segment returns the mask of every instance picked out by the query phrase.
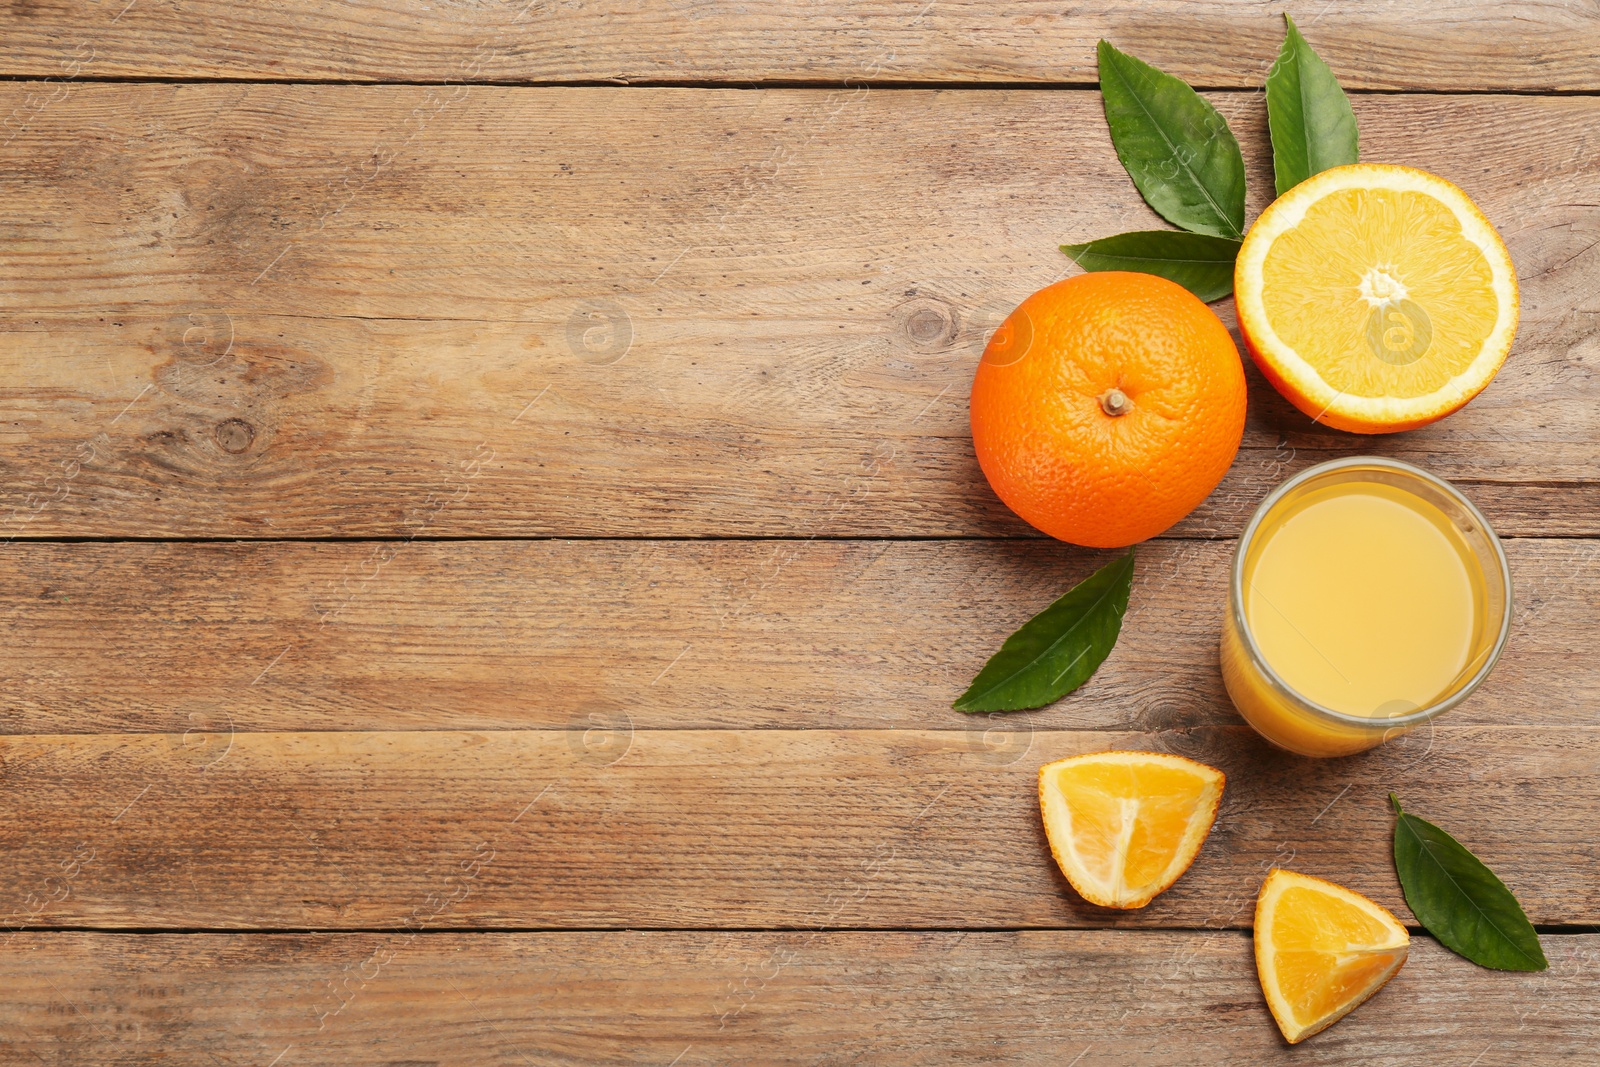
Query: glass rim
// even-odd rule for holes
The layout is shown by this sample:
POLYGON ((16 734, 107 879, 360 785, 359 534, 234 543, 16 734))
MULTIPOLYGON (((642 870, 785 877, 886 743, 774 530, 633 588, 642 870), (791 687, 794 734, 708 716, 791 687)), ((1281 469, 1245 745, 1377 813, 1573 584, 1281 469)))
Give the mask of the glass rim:
POLYGON ((1472 694, 1490 674, 1507 643, 1512 615, 1513 595, 1509 564, 1499 537, 1480 510, 1455 486, 1413 464, 1378 456, 1357 456, 1326 461, 1301 471, 1273 489, 1258 505, 1235 546, 1230 575, 1230 607, 1240 639, 1254 668, 1276 689, 1302 709, 1333 724, 1368 731, 1382 724, 1383 730, 1416 726, 1454 708, 1472 694), (1289 493, 1315 478, 1342 470, 1359 468, 1376 469, 1415 478, 1433 487, 1465 510, 1481 528, 1499 566, 1504 606, 1499 631, 1484 662, 1470 678, 1444 698, 1401 716, 1374 718, 1341 712, 1317 703, 1288 684, 1268 663, 1257 645, 1244 610, 1243 585, 1243 561, 1257 531, 1267 514, 1289 493))

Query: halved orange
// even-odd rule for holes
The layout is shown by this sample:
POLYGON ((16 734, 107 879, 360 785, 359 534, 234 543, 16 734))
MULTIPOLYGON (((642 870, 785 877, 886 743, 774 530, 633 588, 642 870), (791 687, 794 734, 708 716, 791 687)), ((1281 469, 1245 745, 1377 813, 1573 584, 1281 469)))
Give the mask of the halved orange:
POLYGON ((1270 1011, 1287 1041, 1294 1044, 1328 1027, 1376 993, 1406 962, 1410 935, 1391 912, 1358 893, 1321 879, 1281 869, 1271 870, 1259 893, 1255 917, 1254 943, 1258 974, 1270 1011))
POLYGON ((1045 764, 1039 771, 1040 804, 1046 833, 1056 862, 1075 890, 1088 901, 1103 907, 1138 909, 1171 886, 1191 864, 1212 826, 1225 781, 1222 771, 1179 756, 1139 751, 1111 751, 1072 757, 1045 764))
POLYGON ((1328 169, 1299 184, 1268 207, 1250 229, 1236 258, 1235 295, 1240 330, 1256 363, 1278 391, 1315 420, 1342 430, 1366 433, 1394 432, 1428 424, 1462 407, 1489 383, 1508 355, 1520 313, 1517 280, 1509 254, 1492 225, 1460 188, 1435 175, 1401 165, 1356 164, 1328 169))

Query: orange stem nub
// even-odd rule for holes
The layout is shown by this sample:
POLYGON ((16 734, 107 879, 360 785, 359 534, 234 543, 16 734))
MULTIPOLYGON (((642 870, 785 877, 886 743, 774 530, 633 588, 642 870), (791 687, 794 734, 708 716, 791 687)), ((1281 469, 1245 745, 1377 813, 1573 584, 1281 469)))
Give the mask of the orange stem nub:
POLYGON ((1125 414, 1132 409, 1132 402, 1119 388, 1111 388, 1098 398, 1102 409, 1108 416, 1117 417, 1125 414))

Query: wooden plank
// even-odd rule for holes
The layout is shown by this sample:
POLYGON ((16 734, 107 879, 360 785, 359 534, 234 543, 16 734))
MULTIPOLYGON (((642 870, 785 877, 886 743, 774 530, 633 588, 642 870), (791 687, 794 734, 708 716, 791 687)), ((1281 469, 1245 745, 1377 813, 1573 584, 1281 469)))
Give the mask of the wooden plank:
POLYGON ((1261 877, 1280 864, 1343 882, 1405 915, 1391 860, 1389 792, 1456 833, 1511 885, 1536 923, 1600 923, 1592 768, 1600 757, 1600 731, 1444 726, 1348 760, 1306 761, 1270 750, 1244 726, 1147 734, 1074 731, 634 731, 598 723, 587 731, 13 736, 0 742, 9 817, 0 828, 0 899, 11 904, 2 926, 241 928, 939 927, 1248 927, 1261 877), (1037 815, 1036 767, 1074 752, 1155 746, 1196 756, 1223 768, 1230 780, 1216 828, 1187 876, 1145 909, 1125 914, 1092 907, 1074 895, 1051 861, 1037 815))
MULTIPOLYGON (((622 542, 110 544, 14 544, 0 554, 0 667, 8 733, 586 728, 595 721, 638 728, 863 728, 1177 730, 1239 722, 1220 682, 1217 648, 1232 542, 1158 541, 1141 546, 1130 610, 1115 651, 1085 687, 1048 709, 991 719, 957 714, 949 706, 1011 630, 1110 556, 1048 542, 622 542)), ((1600 698, 1598 541, 1509 540, 1517 607, 1508 649, 1485 688, 1451 715, 1453 725, 1588 726, 1600 698)))
POLYGON ((527 0, 502 4, 400 2, 328 5, 305 0, 246 6, 216 0, 58 5, 25 1, 10 7, 0 73, 31 76, 417 80, 511 80, 804 81, 1093 83, 1095 42, 1103 36, 1200 85, 1259 87, 1283 37, 1282 11, 1289 10, 1346 86, 1424 89, 1595 89, 1600 23, 1590 5, 1431 0, 1410 4, 1401 20, 1381 5, 1351 0, 1297 0, 1269 7, 1249 0, 1148 0, 1137 5, 1103 4, 1066 9, 1036 0, 1000 6, 965 0, 809 4, 802 8, 772 0, 747 3, 611 2, 553 5, 527 0))
MULTIPOLYGON (((1070 271, 1056 244, 1155 224, 1112 153, 1096 92, 760 91, 83 84, 27 113, 0 154, 0 200, 12 266, 0 289, 11 312, 0 325, 0 537, 259 537, 620 535, 959 536, 1028 534, 994 498, 972 459, 963 398, 986 334, 1024 294, 1070 271)), ((1175 532, 1196 537, 1235 533, 1265 489, 1292 471, 1328 457, 1369 451, 1413 460, 1467 485, 1506 533, 1600 534, 1600 378, 1592 374, 1600 255, 1592 207, 1600 193, 1599 101, 1585 97, 1357 97, 1366 157, 1421 165, 1461 182, 1503 229, 1523 276, 1524 324, 1510 363, 1482 398, 1433 428, 1375 439, 1318 429, 1254 376, 1246 446, 1223 488, 1175 532)), ((1271 185, 1260 96, 1218 95, 1248 148, 1256 208, 1271 185)), ((0 85, 0 111, 44 99, 37 83, 0 85)))
POLYGON ((1353 1067, 1460 1067, 1478 1064, 1588 1062, 1600 1033, 1600 934, 1545 937, 1551 970, 1536 975, 1493 972, 1467 964, 1425 937, 1416 937, 1407 965, 1379 995, 1326 1033, 1292 1049, 1279 1039, 1256 982, 1247 933, 1023 931, 996 933, 660 933, 209 935, 19 934, 0 953, 8 998, 1 1044, 18 1063, 345 1064, 668 1064, 963 1063, 1140 1065, 1307 1064, 1353 1067))

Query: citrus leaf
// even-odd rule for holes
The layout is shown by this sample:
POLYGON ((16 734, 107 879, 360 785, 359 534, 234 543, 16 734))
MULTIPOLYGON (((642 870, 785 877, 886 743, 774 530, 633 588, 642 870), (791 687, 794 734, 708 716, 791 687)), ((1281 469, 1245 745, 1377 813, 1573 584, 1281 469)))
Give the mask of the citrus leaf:
POLYGON ((1087 271, 1125 270, 1152 274, 1176 282, 1207 303, 1231 294, 1235 260, 1241 242, 1208 235, 1168 230, 1129 232, 1082 244, 1061 246, 1061 250, 1087 271))
POLYGON ((1099 72, 1104 107, 1116 153, 1146 202, 1162 217, 1185 230, 1241 240, 1244 228, 1245 174, 1241 150, 1228 125, 1215 108, 1181 80, 1120 51, 1103 39, 1099 44, 1099 72))
POLYGON ((1096 571, 1012 634, 988 661, 953 707, 966 713, 1020 710, 1045 706, 1077 688, 1093 674, 1115 645, 1131 591, 1133 556, 1132 551, 1096 571))
POLYGON ((1397 817, 1393 845, 1396 868, 1407 903, 1421 924, 1449 949, 1486 968, 1520 971, 1537 971, 1549 968, 1537 934, 1515 897, 1502 881, 1467 849, 1438 826, 1402 811, 1393 793, 1389 799, 1397 817))
POLYGON ((1280 53, 1266 80, 1266 94, 1277 194, 1281 195, 1313 175, 1329 168, 1358 162, 1358 129, 1351 105, 1328 65, 1315 53, 1286 13, 1287 31, 1280 53))

